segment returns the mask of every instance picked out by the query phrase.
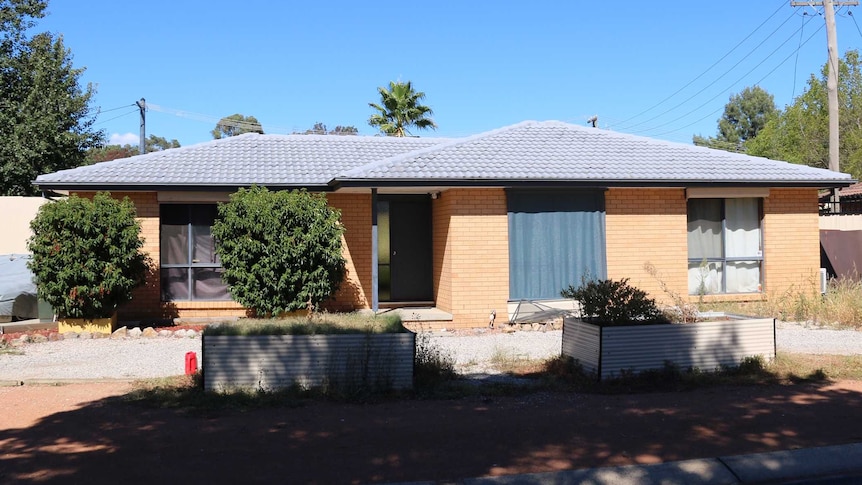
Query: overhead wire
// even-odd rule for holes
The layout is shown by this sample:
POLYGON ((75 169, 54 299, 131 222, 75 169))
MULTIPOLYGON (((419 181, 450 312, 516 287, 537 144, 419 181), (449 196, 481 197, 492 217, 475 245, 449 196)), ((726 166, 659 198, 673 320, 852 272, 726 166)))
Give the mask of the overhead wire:
POLYGON ((109 119, 96 121, 94 124, 96 125, 106 123, 110 121, 112 121, 135 113, 139 111, 136 109, 126 113, 110 118, 109 119))
MULTIPOLYGON (((724 106, 689 124, 673 130, 653 135, 654 136, 661 136, 669 133, 673 133, 692 126, 710 117, 723 110, 724 106)), ((756 85, 760 83, 778 69, 782 65, 788 61, 795 53, 795 51, 786 57, 771 70, 754 83, 756 85)), ((721 93, 720 93, 699 107, 674 121, 677 121, 692 113, 701 107, 705 106, 708 102, 713 100, 728 90, 732 88, 732 86, 727 88, 721 93)), ((826 26, 822 24, 818 29, 807 38, 802 44, 803 46, 806 44, 826 26)), ((741 81, 746 76, 762 64, 766 59, 735 82, 734 85, 741 81)))
MULTIPOLYGON (((788 18, 748 53, 717 78, 707 85, 695 93, 674 106, 648 119, 630 126, 618 129, 628 130, 646 124, 679 108, 706 91, 730 73, 757 50, 795 15, 795 13, 788 18)), ((801 31, 802 27, 795 31, 764 59, 753 69, 745 74, 747 75, 761 65, 792 39, 795 35, 797 31, 801 31)), ((634 132, 639 133, 651 130, 674 122, 691 114, 691 111, 683 115, 670 122, 649 128, 634 132)), ((708 101, 711 101, 725 92, 726 88, 717 95, 708 101)), ((701 105, 698 109, 704 105, 701 105)))
MULTIPOLYGON (((784 6, 782 1, 782 5, 777 9, 765 20, 750 33, 720 58, 693 79, 677 90, 652 106, 635 115, 623 120, 620 124, 625 124, 658 107, 678 94, 705 75, 725 59, 750 38, 777 14, 784 6)), ((783 26, 791 18, 789 17, 780 25, 783 26)))

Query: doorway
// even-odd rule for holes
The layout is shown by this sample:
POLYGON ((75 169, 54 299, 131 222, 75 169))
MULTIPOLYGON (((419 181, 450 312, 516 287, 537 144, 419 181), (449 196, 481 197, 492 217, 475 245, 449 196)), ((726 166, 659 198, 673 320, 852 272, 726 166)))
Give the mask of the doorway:
POLYGON ((427 195, 380 195, 377 203, 378 225, 378 287, 380 302, 433 302, 432 235, 431 198, 427 195))

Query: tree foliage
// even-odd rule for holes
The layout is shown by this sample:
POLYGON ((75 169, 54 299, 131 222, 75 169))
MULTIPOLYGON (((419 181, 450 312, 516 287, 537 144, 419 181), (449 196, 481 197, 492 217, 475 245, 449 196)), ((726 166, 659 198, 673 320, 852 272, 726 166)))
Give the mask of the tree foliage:
POLYGON ((272 192, 262 187, 252 187, 233 194, 229 203, 219 205, 219 215, 211 231, 218 242, 217 251, 224 268, 223 279, 228 285, 234 299, 260 316, 276 316, 284 312, 307 309, 310 304, 315 308, 333 294, 339 288, 345 273, 345 260, 342 254, 340 212, 328 206, 324 194, 312 194, 305 191, 282 191, 272 192))
POLYGON ((140 251, 143 245, 134 205, 127 197, 121 201, 114 199, 107 193, 97 193, 92 200, 75 196, 42 205, 31 223, 33 234, 27 245, 32 257, 28 265, 35 277, 39 297, 51 305, 61 316, 92 319, 110 317, 119 305, 131 299, 131 291, 143 283, 150 258, 140 251))
MULTIPOLYGON (((828 169, 828 149, 829 143, 827 90, 826 85, 827 73, 825 64, 819 77, 812 74, 803 93, 794 99, 792 103, 766 124, 756 137, 745 142, 748 154, 828 169)), ((862 65, 858 50, 849 50, 839 62, 838 83, 840 138, 839 154, 841 171, 849 173, 856 178, 862 177, 862 65)))
POLYGON ((745 142, 754 138, 777 113, 773 95, 758 86, 753 87, 747 87, 739 93, 732 95, 726 105, 722 116, 718 121, 718 127, 717 136, 706 138, 696 135, 692 138, 695 145, 732 151, 744 151, 745 142))
POLYGON ((438 125, 429 117, 434 114, 431 108, 420 103, 425 97, 425 92, 415 91, 410 81, 404 82, 389 82, 389 88, 378 87, 378 92, 381 98, 380 103, 369 103, 370 107, 377 111, 369 117, 368 123, 387 135, 403 137, 411 134, 408 128, 413 127, 419 129, 436 129, 438 125))
POLYGON ((211 133, 214 139, 219 139, 249 133, 256 133, 263 134, 264 132, 260 123, 254 116, 245 116, 241 114, 234 114, 229 116, 221 118, 211 133))
MULTIPOLYGON (((129 157, 140 154, 139 146, 135 145, 126 144, 124 145, 108 145, 91 148, 87 152, 86 163, 89 164, 129 157)), ((180 147, 180 143, 175 138, 169 141, 165 138, 154 135, 149 135, 146 140, 146 153, 180 147)))
POLYGON ((337 125, 333 130, 328 130, 326 125, 321 122, 316 122, 312 128, 303 132, 294 134, 309 134, 332 135, 358 135, 358 129, 351 125, 337 125))
POLYGON ((584 280, 578 288, 571 286, 561 291, 561 297, 570 298, 579 302, 583 318, 587 321, 601 325, 623 325, 665 323, 669 322, 657 306, 655 300, 647 296, 646 292, 628 284, 629 279, 625 278, 617 281, 609 279, 603 280, 584 280))
POLYGON ((92 85, 81 88, 78 81, 84 70, 73 68, 71 52, 65 48, 62 37, 47 33, 38 33, 30 37, 27 32, 35 26, 36 20, 43 17, 48 2, 37 0, 0 0, 0 195, 35 195, 36 191, 31 183, 37 175, 78 166, 84 163, 87 149, 100 144, 105 136, 102 132, 93 129, 94 118, 89 105, 94 92, 92 85))

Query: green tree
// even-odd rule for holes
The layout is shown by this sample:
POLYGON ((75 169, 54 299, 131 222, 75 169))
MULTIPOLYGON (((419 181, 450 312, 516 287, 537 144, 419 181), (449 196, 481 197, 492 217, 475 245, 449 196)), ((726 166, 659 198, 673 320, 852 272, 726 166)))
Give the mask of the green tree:
POLYGON ((39 297, 48 303, 63 317, 94 319, 110 317, 119 305, 131 299, 132 290, 143 283, 150 259, 141 251, 143 245, 134 205, 127 197, 121 201, 114 199, 107 193, 97 193, 92 200, 71 196, 65 199, 42 205, 31 223, 33 234, 27 245, 32 257, 28 265, 35 277, 39 297))
POLYGON ((180 144, 177 139, 167 140, 166 138, 150 134, 147 138, 145 148, 146 153, 174 148, 179 148, 180 144))
POLYGON ((47 33, 27 34, 43 16, 48 2, 37 0, 0 0, 0 195, 36 195, 36 190, 31 183, 37 175, 78 166, 85 163, 87 149, 101 144, 105 134, 92 128, 95 119, 91 112, 90 103, 95 90, 90 84, 81 89, 79 81, 84 69, 73 68, 71 52, 65 48, 62 37, 47 33))
POLYGON ((333 135, 358 135, 358 129, 351 125, 346 126, 338 125, 332 130, 328 130, 326 125, 321 122, 316 122, 312 128, 303 132, 294 134, 310 134, 333 135))
POLYGON ((228 284, 233 299, 261 316, 277 316, 282 313, 316 307, 339 288, 345 273, 345 260, 342 253, 340 212, 328 206, 324 194, 312 194, 305 191, 282 191, 272 192, 262 187, 252 187, 233 194, 229 202, 219 205, 219 216, 212 227, 212 234, 218 240, 217 252, 224 268, 223 279, 228 284))
POLYGON ((234 114, 229 116, 222 118, 211 132, 214 139, 219 139, 249 133, 258 133, 263 134, 264 132, 260 123, 254 116, 245 116, 241 114, 234 114))
MULTIPOLYGON (((792 103, 766 124, 756 137, 746 142, 748 154, 828 169, 828 106, 826 82, 826 66, 824 65, 820 76, 811 75, 804 92, 794 99, 792 103)), ((839 62, 838 80, 839 98, 840 142, 839 151, 840 169, 858 178, 862 175, 862 65, 858 50, 848 50, 839 62)))
POLYGON ((706 138, 696 135, 692 138, 695 145, 732 151, 744 151, 745 142, 754 138, 777 113, 773 96, 758 86, 753 87, 747 87, 739 93, 732 95, 726 105, 722 116, 718 121, 718 127, 717 136, 706 138))
POLYGON ((380 103, 369 103, 369 106, 377 111, 368 120, 369 125, 376 127, 383 133, 389 135, 403 137, 411 134, 408 128, 413 127, 420 129, 436 129, 438 125, 429 117, 433 115, 432 109, 419 103, 425 98, 425 93, 420 91, 414 91, 411 81, 403 82, 389 82, 389 88, 378 87, 378 92, 381 98, 380 103))
MULTIPOLYGON (((126 144, 121 146, 116 144, 96 147, 92 148, 87 151, 86 164, 90 164, 134 156, 140 154, 139 147, 135 145, 126 144)), ((173 148, 180 148, 180 143, 175 138, 169 141, 165 138, 154 135, 150 135, 146 141, 146 153, 173 148)))

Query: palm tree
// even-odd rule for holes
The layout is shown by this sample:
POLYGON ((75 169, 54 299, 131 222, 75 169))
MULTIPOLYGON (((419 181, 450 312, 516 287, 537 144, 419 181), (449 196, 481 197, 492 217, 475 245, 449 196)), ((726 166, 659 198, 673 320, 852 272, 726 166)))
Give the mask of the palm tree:
POLYGON ((431 108, 418 103, 425 97, 425 93, 414 91, 410 81, 404 82, 389 82, 389 88, 377 87, 381 98, 381 104, 369 103, 369 106, 378 111, 369 118, 369 125, 377 127, 383 134, 402 137, 410 134, 408 128, 413 125, 418 129, 436 129, 437 125, 430 117, 433 113, 431 108))

